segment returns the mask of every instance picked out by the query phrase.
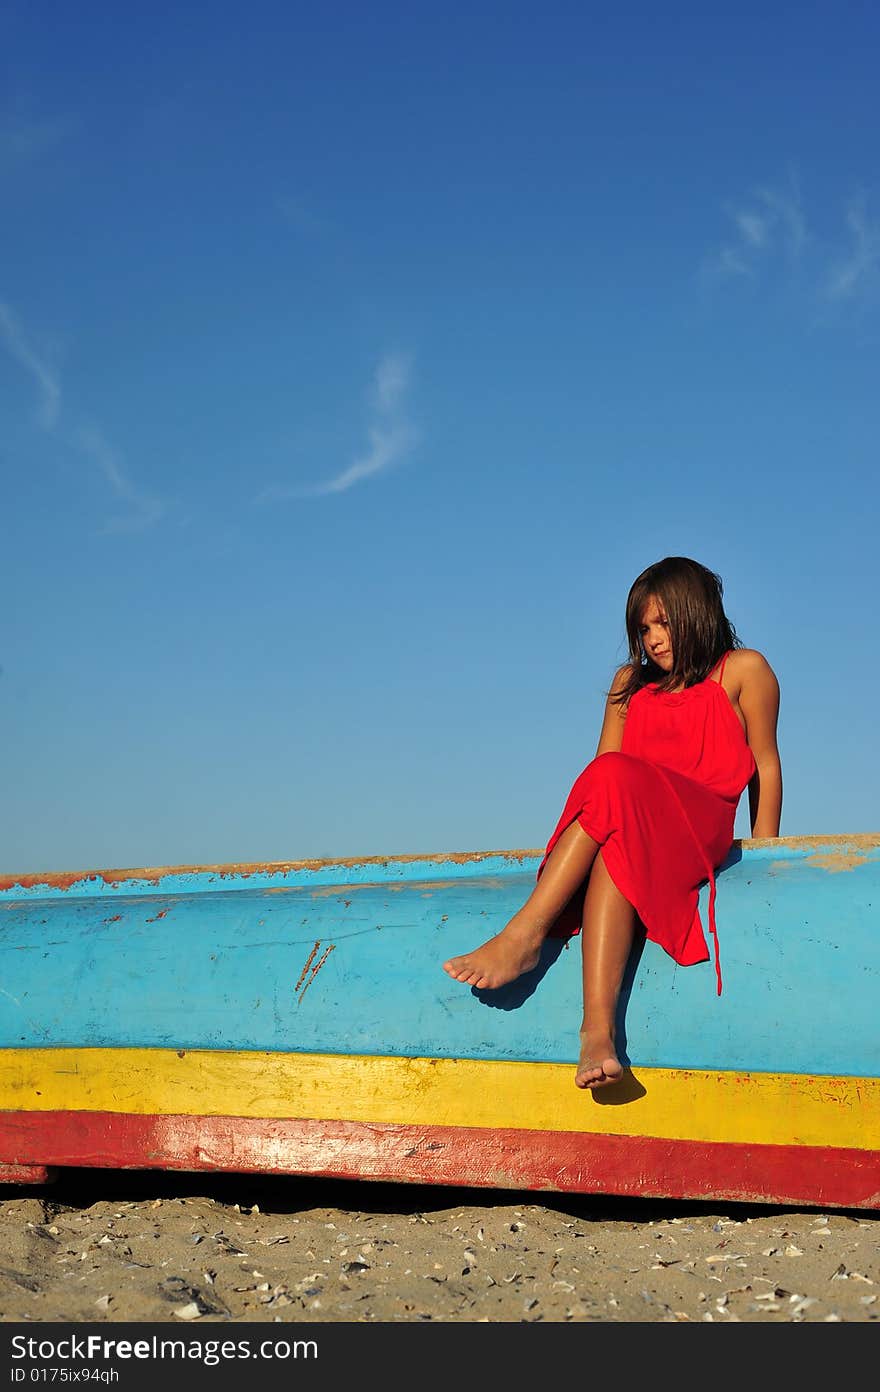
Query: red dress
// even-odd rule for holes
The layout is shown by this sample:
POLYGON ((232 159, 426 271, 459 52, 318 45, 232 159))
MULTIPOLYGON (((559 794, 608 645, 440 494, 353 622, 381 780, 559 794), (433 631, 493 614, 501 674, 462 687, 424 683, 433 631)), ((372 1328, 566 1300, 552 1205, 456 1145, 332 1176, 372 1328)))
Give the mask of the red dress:
MULTIPOLYGON (((709 958, 698 906, 699 886, 709 879, 709 928, 714 940, 717 993, 722 991, 715 913, 715 870, 731 848, 737 804, 756 767, 745 733, 720 679, 729 653, 723 654, 717 675, 676 693, 658 691, 656 682, 640 689, 630 700, 620 752, 608 752, 595 757, 575 782, 537 873, 539 877, 559 836, 576 820, 598 844, 611 879, 637 912, 648 938, 658 943, 682 966, 709 958)), ((566 936, 578 932, 586 886, 573 897, 554 927, 554 934, 566 936)))

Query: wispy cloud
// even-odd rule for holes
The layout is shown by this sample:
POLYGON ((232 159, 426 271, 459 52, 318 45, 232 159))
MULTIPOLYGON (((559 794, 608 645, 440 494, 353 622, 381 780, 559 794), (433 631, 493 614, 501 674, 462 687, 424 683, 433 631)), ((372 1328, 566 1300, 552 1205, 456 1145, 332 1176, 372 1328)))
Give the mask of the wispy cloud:
POLYGON ((60 382, 55 372, 44 356, 37 351, 29 341, 21 325, 7 304, 0 302, 0 340, 12 356, 36 383, 39 395, 38 410, 38 421, 43 429, 51 430, 57 421, 61 396, 60 382))
POLYGON ((99 430, 93 427, 79 429, 76 435, 76 444, 97 466, 116 498, 127 505, 127 512, 108 519, 100 530, 106 534, 142 530, 152 525, 162 517, 166 510, 165 504, 159 499, 140 492, 132 482, 117 452, 107 442, 99 430))
POLYGON ((725 207, 725 212, 732 225, 731 234, 705 261, 702 269, 704 277, 755 276, 764 260, 771 256, 782 257, 791 262, 799 259, 809 239, 809 235, 795 176, 791 174, 786 183, 777 187, 769 186, 757 187, 745 198, 725 207))
POLYGON ((785 186, 756 188, 748 198, 727 206, 725 210, 732 225, 732 235, 707 258, 702 268, 702 279, 766 278, 774 268, 799 266, 797 284, 802 300, 813 307, 814 323, 820 323, 832 311, 876 302, 880 284, 880 220, 869 215, 867 196, 862 192, 848 202, 834 232, 817 235, 808 225, 794 177, 785 186))
POLYGON ((735 247, 727 246, 721 248, 715 257, 703 269, 708 274, 714 274, 722 276, 740 276, 749 277, 755 274, 754 268, 748 257, 735 247))
POLYGON ((313 494, 329 494, 345 492, 358 482, 386 471, 400 460, 416 442, 416 432, 405 423, 371 427, 368 432, 369 448, 346 469, 326 482, 312 486, 308 491, 313 494))
POLYGON ((766 242, 768 237, 768 224, 767 219, 758 213, 747 211, 735 211, 734 216, 736 224, 742 239, 748 246, 762 247, 766 242))
POLYGON ((880 224, 870 221, 867 215, 865 198, 862 196, 852 202, 847 211, 846 221, 850 234, 850 245, 847 251, 832 269, 827 282, 827 294, 831 299, 840 301, 850 299, 876 284, 880 262, 880 224))
POLYGON ((809 239, 805 217, 802 208, 800 193, 793 174, 783 188, 762 188, 757 191, 757 197, 766 209, 769 229, 783 244, 789 255, 796 259, 800 257, 809 239))
POLYGON ((401 355, 388 355, 380 361, 375 375, 373 387, 374 404, 377 410, 384 414, 395 413, 401 406, 410 381, 411 365, 409 358, 401 355))
POLYGON ((367 428, 367 445, 348 466, 325 481, 309 485, 271 485, 257 496, 257 502, 344 493, 357 484, 386 472, 401 461, 418 444, 419 432, 407 417, 406 405, 411 379, 411 359, 404 354, 388 354, 379 362, 369 392, 371 415, 367 428))
POLYGON ((58 426, 62 392, 60 378, 45 356, 33 344, 19 320, 7 303, 0 301, 0 344, 36 384, 38 396, 37 422, 40 428, 83 452, 98 468, 115 498, 128 506, 127 513, 109 519, 101 530, 106 532, 141 530, 155 523, 167 510, 163 501, 137 490, 119 457, 96 427, 80 428, 71 435, 69 431, 61 431, 58 426))

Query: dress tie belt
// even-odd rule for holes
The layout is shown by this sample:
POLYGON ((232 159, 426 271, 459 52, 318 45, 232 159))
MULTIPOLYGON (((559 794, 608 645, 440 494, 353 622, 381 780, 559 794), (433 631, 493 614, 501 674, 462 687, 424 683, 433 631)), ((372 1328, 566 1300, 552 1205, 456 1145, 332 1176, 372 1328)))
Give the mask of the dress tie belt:
POLYGON ((696 833, 676 788, 664 769, 659 765, 653 765, 664 780, 678 805, 704 866, 709 884, 709 902, 708 907, 709 929, 712 937, 714 950, 714 960, 717 988, 716 994, 720 996, 722 992, 722 982, 719 947, 715 914, 716 886, 714 869, 702 843, 696 833))

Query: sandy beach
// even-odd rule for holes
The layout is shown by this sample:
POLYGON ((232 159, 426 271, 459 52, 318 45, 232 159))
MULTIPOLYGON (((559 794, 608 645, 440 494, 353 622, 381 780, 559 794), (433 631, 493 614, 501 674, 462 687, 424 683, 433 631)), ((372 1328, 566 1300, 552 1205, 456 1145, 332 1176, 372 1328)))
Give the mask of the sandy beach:
POLYGON ((871 1322, 880 1316, 880 1214, 873 1211, 760 1208, 738 1204, 647 1201, 282 1177, 63 1170, 55 1183, 35 1189, 4 1189, 0 1198, 0 1320, 7 1322, 167 1321, 179 1325, 246 1322, 871 1322))

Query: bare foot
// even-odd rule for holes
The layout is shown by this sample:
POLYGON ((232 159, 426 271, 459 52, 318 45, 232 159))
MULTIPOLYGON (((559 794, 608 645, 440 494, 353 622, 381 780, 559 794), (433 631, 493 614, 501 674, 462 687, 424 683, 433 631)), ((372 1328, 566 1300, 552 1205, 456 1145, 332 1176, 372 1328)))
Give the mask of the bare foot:
POLYGON ((443 964, 443 970, 454 979, 479 989, 497 989, 531 970, 538 964, 544 931, 533 926, 524 928, 513 919, 502 931, 473 951, 450 959, 443 964))
POLYGON ((575 1079, 576 1086, 585 1089, 595 1089, 619 1081, 624 1070, 616 1054, 613 1038, 608 1032, 592 1034, 585 1031, 580 1032, 581 1045, 580 1056, 575 1079))

